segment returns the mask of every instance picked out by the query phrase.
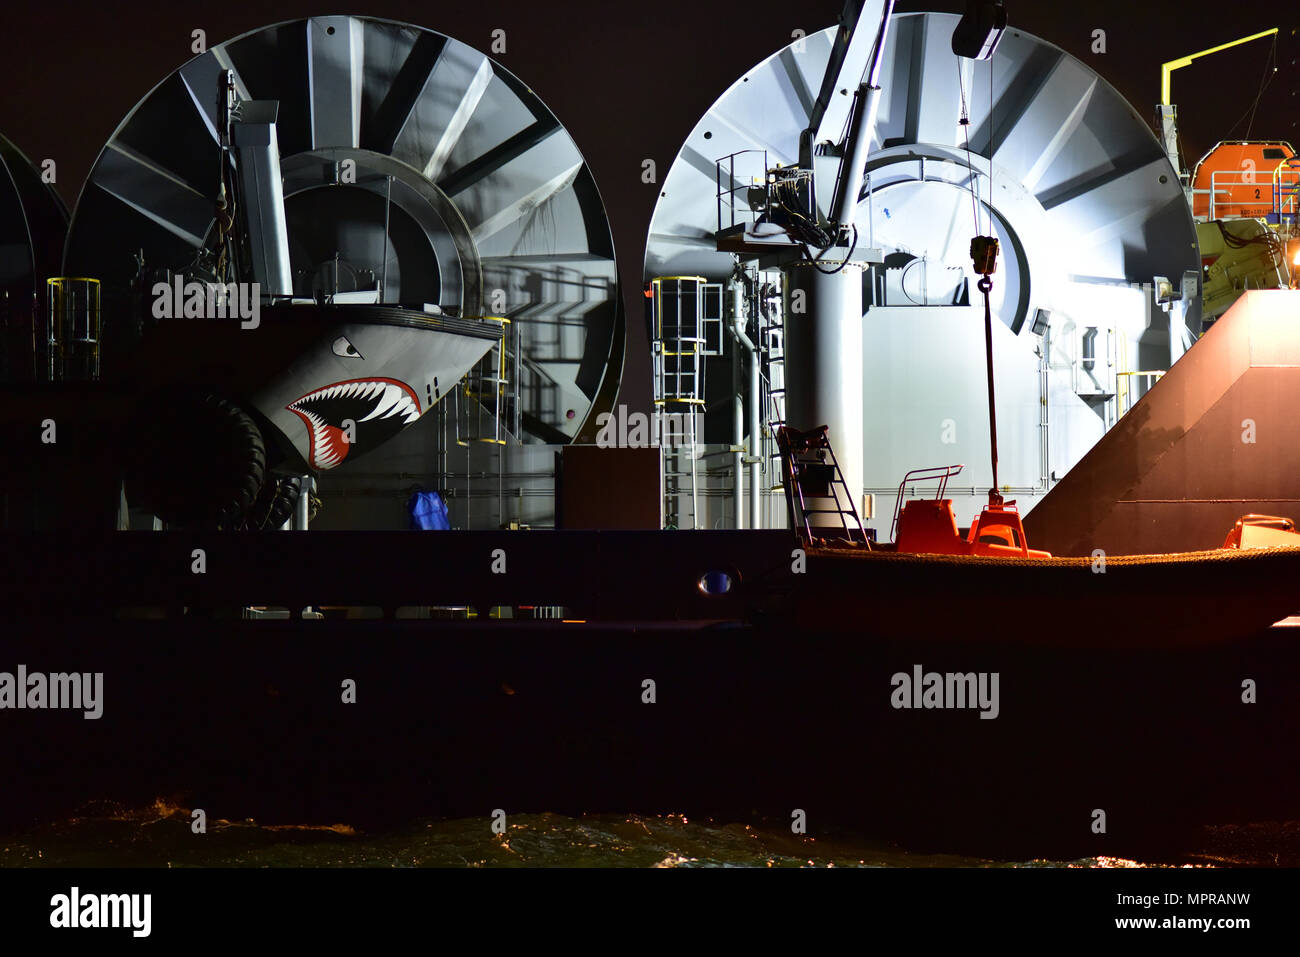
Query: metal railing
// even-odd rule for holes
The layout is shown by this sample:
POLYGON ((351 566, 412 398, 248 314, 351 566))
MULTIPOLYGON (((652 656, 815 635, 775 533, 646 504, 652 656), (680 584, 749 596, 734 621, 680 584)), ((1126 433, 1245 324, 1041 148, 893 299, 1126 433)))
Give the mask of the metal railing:
MULTIPOLYGON (((651 334, 654 419, 659 440, 661 500, 665 527, 685 528, 684 504, 690 502, 690 528, 698 527, 698 482, 697 465, 699 437, 698 418, 705 406, 705 357, 709 354, 705 326, 705 293, 708 285, 702 276, 664 276, 651 280, 653 326, 651 334)), ((716 301, 721 308, 722 298, 719 294, 716 301)))
POLYGON ((765 205, 767 192, 768 155, 766 150, 748 149, 725 156, 715 162, 715 176, 718 231, 735 227, 738 223, 753 222, 754 208, 750 200, 750 190, 762 191, 765 205), (737 215, 737 194, 743 191, 744 214, 738 222, 737 215), (744 157, 739 162, 742 180, 748 177, 748 181, 737 184, 736 173, 738 157, 744 157), (722 185, 725 171, 727 186, 722 185), (728 212, 724 221, 724 206, 728 212))
POLYGON ((98 278, 75 277, 53 277, 47 279, 47 298, 45 340, 45 377, 52 382, 68 380, 96 381, 100 375, 102 323, 101 308, 101 282, 98 278))
MULTIPOLYGON (((1144 395, 1166 374, 1167 370, 1135 370, 1117 372, 1116 377, 1125 379, 1129 377, 1145 379, 1145 386, 1141 394, 1144 395)), ((1126 380, 1124 386, 1118 393, 1119 403, 1119 413, 1121 417, 1129 411, 1142 396, 1140 395, 1134 397, 1134 389, 1128 387, 1126 380)))
POLYGON ((939 482, 935 497, 936 501, 942 499, 949 479, 961 473, 964 468, 964 463, 946 466, 924 468, 908 471, 899 486, 891 527, 890 540, 896 540, 897 527, 903 504, 904 493, 908 484, 935 480, 939 482))
POLYGON ((1227 216, 1231 218, 1275 218, 1279 224, 1283 217, 1295 217, 1300 206, 1300 165, 1292 165, 1292 159, 1281 162, 1266 178, 1254 170, 1212 170, 1210 189, 1193 189, 1193 195, 1208 195, 1208 219, 1212 221, 1227 216))

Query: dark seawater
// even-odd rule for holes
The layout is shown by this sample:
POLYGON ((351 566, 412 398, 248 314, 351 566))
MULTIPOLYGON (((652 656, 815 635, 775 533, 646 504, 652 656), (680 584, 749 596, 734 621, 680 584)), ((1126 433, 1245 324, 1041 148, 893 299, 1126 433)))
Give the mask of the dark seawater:
POLYGON ((428 867, 758 867, 1079 867, 1094 868, 1141 867, 1292 866, 1300 865, 1300 821, 1202 828, 1199 850, 1170 861, 1137 861, 1114 856, 1067 860, 1004 860, 937 853, 915 853, 883 841, 848 835, 819 838, 795 835, 779 828, 701 820, 678 815, 591 814, 574 817, 547 813, 510 816, 504 834, 493 834, 489 817, 415 822, 368 834, 343 823, 327 826, 261 825, 253 821, 209 820, 207 834, 192 834, 188 810, 160 801, 149 807, 130 809, 104 804, 86 807, 78 816, 0 838, 0 867, 348 867, 409 868, 428 867))

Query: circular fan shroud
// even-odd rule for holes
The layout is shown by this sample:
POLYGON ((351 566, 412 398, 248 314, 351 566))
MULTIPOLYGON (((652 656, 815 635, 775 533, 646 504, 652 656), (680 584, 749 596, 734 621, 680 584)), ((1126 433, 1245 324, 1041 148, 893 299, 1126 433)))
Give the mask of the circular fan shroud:
MULTIPOLYGON (((882 64, 881 99, 868 165, 877 196, 860 202, 856 220, 865 245, 868 223, 874 221, 878 245, 890 246, 890 192, 928 194, 925 213, 909 217, 892 241, 940 251, 940 261, 964 254, 975 222, 967 195, 965 207, 935 192, 969 191, 971 179, 959 113, 963 90, 970 114, 970 155, 980 199, 978 221, 1003 239, 1004 254, 994 294, 1001 319, 1017 333, 1026 331, 1037 308, 1070 313, 1073 288, 1102 281, 1150 283, 1155 275, 1177 278, 1200 267, 1195 228, 1176 176, 1150 129, 1127 101, 1095 72, 1054 45, 1019 30, 1007 30, 991 62, 959 61, 951 52, 950 37, 959 18, 946 14, 904 14, 894 16, 882 64)), ((648 236, 644 276, 699 275, 720 281, 731 273, 732 257, 715 249, 713 235, 717 227, 716 159, 743 150, 766 150, 769 164, 792 164, 828 59, 834 28, 794 43, 758 64, 719 98, 692 131, 666 176, 648 236)), ((1193 303, 1186 318, 1191 329, 1199 327, 1199 303, 1193 303)))
POLYGON ((0 245, 8 251, 0 283, 15 301, 44 300, 45 280, 58 273, 61 251, 67 235, 68 214, 60 197, 51 185, 42 181, 42 172, 9 140, 0 135, 0 245))
MULTIPOLYGON (((358 170, 402 170, 393 210, 406 239, 388 255, 411 255, 404 265, 391 258, 385 302, 436 293, 442 307, 463 315, 504 315, 521 327, 524 438, 567 442, 609 405, 622 363, 623 318, 609 226, 594 180, 572 139, 541 101, 513 75, 475 50, 434 31, 392 21, 345 16, 295 20, 256 30, 209 49, 159 83, 123 120, 98 158, 74 211, 64 256, 64 273, 102 278, 107 315, 127 294, 140 249, 149 268, 184 269, 213 228, 220 154, 215 128, 218 79, 223 70, 234 70, 240 99, 279 100, 277 135, 286 184, 295 290, 307 293, 334 275, 319 262, 320 235, 294 236, 295 222, 353 234, 352 249, 371 249, 370 270, 378 277, 383 255, 382 231, 376 248, 371 221, 383 207, 373 182, 333 188, 372 193, 371 201, 351 196, 330 221, 329 203, 295 188, 292 177, 332 159, 356 157, 358 170), (438 269, 439 282, 421 275, 438 269)), ((303 191, 323 189, 308 171, 303 191)))

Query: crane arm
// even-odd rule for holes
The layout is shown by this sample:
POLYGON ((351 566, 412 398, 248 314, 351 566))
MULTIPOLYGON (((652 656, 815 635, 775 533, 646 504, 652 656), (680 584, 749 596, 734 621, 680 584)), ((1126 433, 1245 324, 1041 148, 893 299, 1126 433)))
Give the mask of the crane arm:
POLYGON ((859 23, 879 21, 886 0, 845 0, 835 37, 820 89, 811 111, 808 126, 801 135, 800 150, 800 167, 812 169, 812 152, 815 145, 824 142, 840 143, 852 105, 853 96, 867 72, 875 35, 868 31, 858 29, 859 23))

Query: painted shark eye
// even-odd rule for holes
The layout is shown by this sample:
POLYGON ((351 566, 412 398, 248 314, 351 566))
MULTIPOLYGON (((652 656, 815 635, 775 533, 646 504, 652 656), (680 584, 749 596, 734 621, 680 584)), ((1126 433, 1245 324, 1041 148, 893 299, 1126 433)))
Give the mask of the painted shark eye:
POLYGON ((332 345, 333 352, 340 357, 355 358, 363 358, 352 343, 344 336, 339 336, 334 341, 332 345))

